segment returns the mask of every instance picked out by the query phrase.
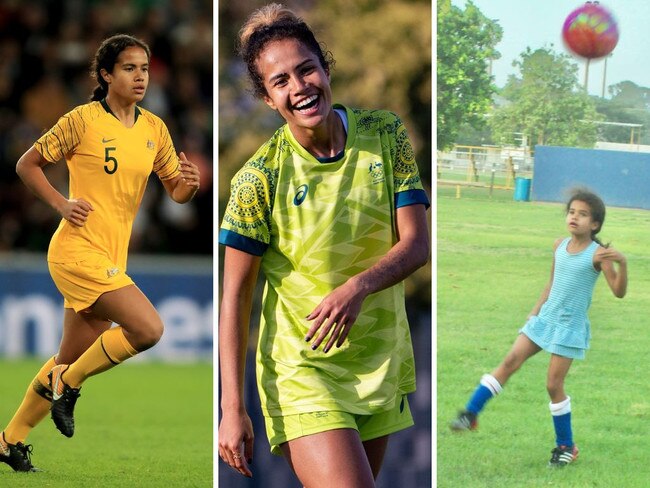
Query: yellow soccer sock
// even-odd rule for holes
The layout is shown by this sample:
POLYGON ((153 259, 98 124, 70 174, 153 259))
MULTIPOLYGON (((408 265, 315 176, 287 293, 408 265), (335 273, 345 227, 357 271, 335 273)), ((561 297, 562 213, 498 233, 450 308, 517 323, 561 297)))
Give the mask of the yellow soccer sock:
POLYGON ((15 444, 20 441, 24 443, 30 431, 48 415, 51 403, 51 392, 47 375, 56 363, 54 357, 46 361, 37 374, 28 388, 22 402, 4 431, 6 443, 15 444))
POLYGON ((73 388, 78 388, 89 377, 105 371, 119 364, 125 360, 137 354, 137 351, 133 348, 124 335, 123 329, 120 325, 106 331, 73 363, 69 367, 63 374, 63 382, 73 388))

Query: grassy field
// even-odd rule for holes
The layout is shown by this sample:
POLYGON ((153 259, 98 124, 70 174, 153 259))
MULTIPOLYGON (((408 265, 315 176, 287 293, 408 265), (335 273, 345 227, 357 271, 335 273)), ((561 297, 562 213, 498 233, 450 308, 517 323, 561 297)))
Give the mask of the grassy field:
POLYGON ((582 451, 578 462, 557 471, 546 467, 555 439, 545 386, 548 355, 543 352, 530 359, 510 380, 501 395, 487 404, 476 432, 454 433, 447 428, 450 420, 462 409, 483 373, 490 372, 504 357, 550 276, 553 240, 566 235, 563 205, 512 201, 512 192, 496 192, 491 199, 485 189, 466 189, 458 200, 452 188, 439 189, 437 207, 437 487, 515 487, 568 486, 573 487, 647 487, 650 477, 648 424, 650 417, 647 376, 650 363, 650 337, 647 318, 650 313, 650 211, 609 208, 601 238, 627 255, 629 271, 628 295, 622 300, 613 297, 603 277, 597 283, 590 314, 593 338, 585 361, 575 361, 565 383, 572 400, 574 438, 582 451))
MULTIPOLYGON (((23 487, 100 487, 104 488, 141 487, 213 487, 212 432, 212 364, 174 365, 154 363, 127 363, 86 381, 75 410, 76 431, 73 438, 67 439, 58 432, 48 417, 32 432, 27 442, 33 444, 32 463, 45 471, 38 473, 14 473, 6 464, 0 464, 0 486, 23 487)), ((5 361, 0 361, 0 422, 4 428, 21 399, 27 386, 43 361, 5 361)))

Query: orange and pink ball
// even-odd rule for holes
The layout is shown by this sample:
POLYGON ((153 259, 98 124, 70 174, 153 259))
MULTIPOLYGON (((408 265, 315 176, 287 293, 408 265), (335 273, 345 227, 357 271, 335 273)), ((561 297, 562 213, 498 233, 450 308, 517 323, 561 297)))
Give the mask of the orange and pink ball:
POLYGON ((566 47, 576 55, 589 59, 601 58, 610 54, 618 43, 619 32, 616 20, 606 8, 597 3, 587 3, 571 12, 565 20, 562 31, 562 36, 566 47))

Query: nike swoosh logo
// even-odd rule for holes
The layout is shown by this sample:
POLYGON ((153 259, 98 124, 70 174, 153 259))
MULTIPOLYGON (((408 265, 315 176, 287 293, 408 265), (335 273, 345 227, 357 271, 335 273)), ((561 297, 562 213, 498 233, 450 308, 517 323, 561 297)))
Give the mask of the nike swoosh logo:
POLYGON ((117 138, 108 139, 102 138, 102 143, 107 143, 115 140, 117 138))
POLYGON ((57 392, 59 388, 58 386, 61 379, 61 375, 57 375, 56 380, 55 379, 54 384, 51 384, 53 401, 58 400, 62 397, 62 393, 58 394, 57 392))

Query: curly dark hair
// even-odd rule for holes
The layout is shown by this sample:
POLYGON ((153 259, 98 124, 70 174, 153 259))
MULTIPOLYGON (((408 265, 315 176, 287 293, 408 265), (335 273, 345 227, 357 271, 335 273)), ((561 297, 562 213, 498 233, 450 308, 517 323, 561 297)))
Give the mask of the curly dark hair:
POLYGON ((596 194, 587 188, 581 187, 570 189, 570 196, 566 205, 566 212, 568 212, 573 201, 581 201, 585 203, 590 207, 592 220, 598 223, 597 228, 591 232, 591 239, 604 247, 608 247, 610 244, 603 244, 596 236, 601 230, 605 220, 606 208, 602 199, 596 194))
POLYGON ((240 31, 237 47, 237 52, 247 66, 254 96, 261 98, 267 94, 262 77, 257 68, 257 61, 261 52, 269 42, 285 39, 295 39, 299 41, 318 57, 320 63, 324 70, 329 73, 335 63, 332 53, 322 44, 317 41, 311 28, 299 17, 281 4, 272 3, 255 11, 246 22, 240 31))

